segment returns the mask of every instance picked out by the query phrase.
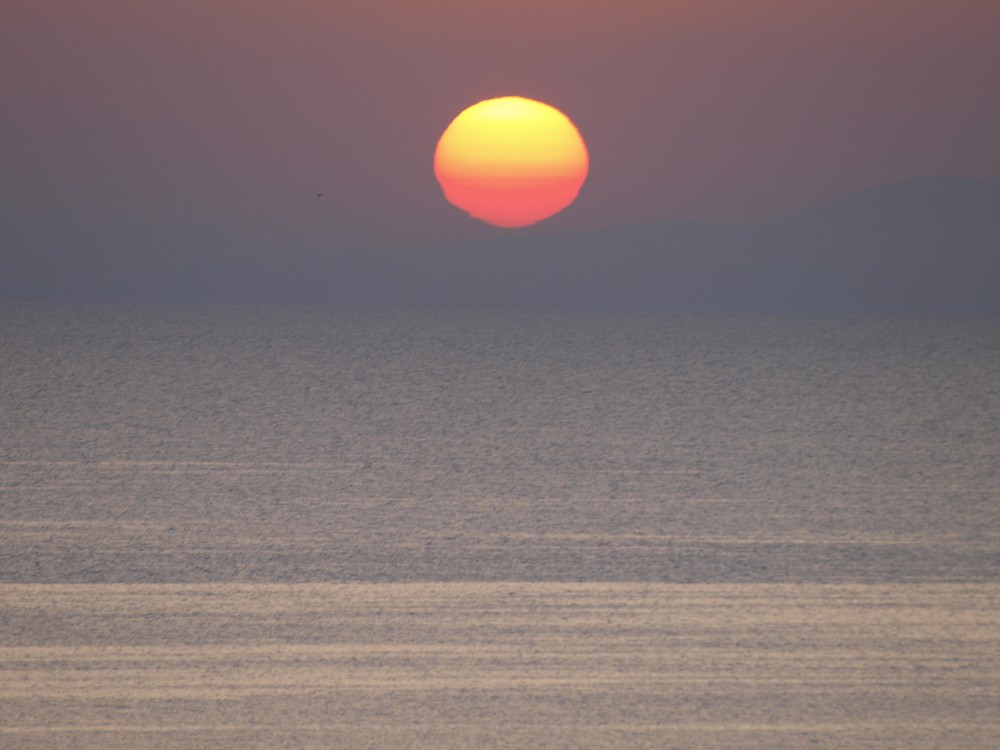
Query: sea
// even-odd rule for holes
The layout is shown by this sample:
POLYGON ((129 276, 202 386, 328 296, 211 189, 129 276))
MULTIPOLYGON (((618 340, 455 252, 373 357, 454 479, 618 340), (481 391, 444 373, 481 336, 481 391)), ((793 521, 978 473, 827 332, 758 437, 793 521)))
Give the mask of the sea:
POLYGON ((309 308, 7 305, 0 307, 0 748, 788 748, 1000 748, 1000 318, 816 317, 603 312, 355 311, 309 308))

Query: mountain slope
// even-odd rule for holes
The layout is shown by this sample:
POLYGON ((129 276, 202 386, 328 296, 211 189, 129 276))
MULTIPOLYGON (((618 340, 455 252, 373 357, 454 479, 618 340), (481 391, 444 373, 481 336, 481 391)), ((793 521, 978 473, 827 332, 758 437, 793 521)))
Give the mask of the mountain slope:
POLYGON ((922 179, 856 193, 795 216, 746 227, 690 222, 670 222, 580 234, 504 238, 482 243, 366 256, 358 254, 340 270, 339 302, 362 305, 373 290, 386 302, 408 306, 651 309, 690 311, 952 313, 1000 315, 1000 181, 922 179))

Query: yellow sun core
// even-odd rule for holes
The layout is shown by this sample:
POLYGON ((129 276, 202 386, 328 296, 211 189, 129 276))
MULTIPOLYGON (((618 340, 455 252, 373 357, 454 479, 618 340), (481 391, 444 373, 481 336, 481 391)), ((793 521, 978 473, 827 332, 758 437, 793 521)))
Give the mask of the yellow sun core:
POLYGON ((587 175, 589 159, 586 147, 578 130, 568 117, 550 105, 522 97, 509 96, 482 101, 464 110, 454 119, 439 139, 434 157, 435 175, 447 200, 473 217, 498 227, 518 227, 533 224, 557 213, 574 202, 587 175))

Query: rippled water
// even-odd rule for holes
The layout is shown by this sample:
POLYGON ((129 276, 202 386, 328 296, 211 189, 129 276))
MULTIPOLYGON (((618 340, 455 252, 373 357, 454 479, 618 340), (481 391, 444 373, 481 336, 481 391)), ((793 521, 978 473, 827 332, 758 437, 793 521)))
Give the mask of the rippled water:
POLYGON ((0 307, 0 745, 16 747, 533 746, 982 748, 1000 744, 1000 394, 1000 321, 886 318, 705 317, 609 314, 354 312, 278 309, 0 307))

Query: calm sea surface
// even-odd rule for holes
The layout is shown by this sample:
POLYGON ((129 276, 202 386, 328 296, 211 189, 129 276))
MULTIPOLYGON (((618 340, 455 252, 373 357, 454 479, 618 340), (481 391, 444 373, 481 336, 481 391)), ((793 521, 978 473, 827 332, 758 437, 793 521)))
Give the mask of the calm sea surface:
POLYGON ((329 310, 0 306, 0 746, 15 748, 363 747, 988 748, 1000 746, 1000 320, 669 316, 632 314, 338 312, 329 310))

